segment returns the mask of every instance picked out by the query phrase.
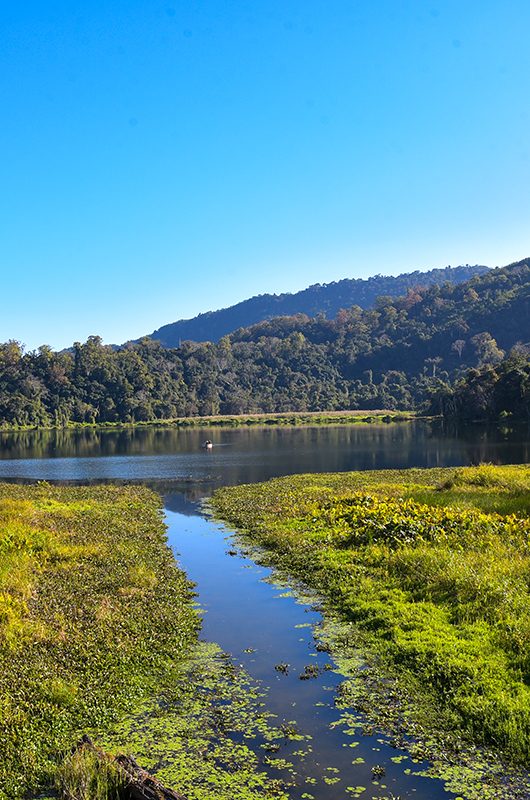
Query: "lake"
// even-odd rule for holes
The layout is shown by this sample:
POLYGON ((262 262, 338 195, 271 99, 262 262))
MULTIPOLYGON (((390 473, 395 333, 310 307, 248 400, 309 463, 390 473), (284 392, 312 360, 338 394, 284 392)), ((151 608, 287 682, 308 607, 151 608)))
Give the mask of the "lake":
POLYGON ((0 479, 78 481, 124 480, 128 481, 185 483, 207 495, 215 486, 259 481, 277 476, 298 473, 417 467, 457 466, 481 463, 530 463, 530 434, 528 426, 463 426, 459 429, 436 422, 415 421, 401 423, 342 426, 241 428, 225 429, 216 428, 184 429, 157 427, 117 430, 28 431, 0 434, 0 479), (201 444, 207 439, 211 439, 215 447, 210 451, 201 450, 201 444))

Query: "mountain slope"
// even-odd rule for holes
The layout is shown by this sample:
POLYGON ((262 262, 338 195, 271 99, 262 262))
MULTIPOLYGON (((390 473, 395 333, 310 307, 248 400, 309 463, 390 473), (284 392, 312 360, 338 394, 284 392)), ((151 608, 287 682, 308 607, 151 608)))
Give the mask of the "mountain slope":
POLYGON ((322 314, 329 319, 333 319, 340 309, 356 305, 362 308, 372 308, 378 296, 398 297, 405 294, 409 289, 420 286, 442 285, 445 281, 456 285, 488 270, 486 266, 465 266, 453 268, 435 269, 425 272, 417 271, 396 276, 377 275, 366 279, 345 279, 328 284, 315 284, 297 293, 267 294, 256 296, 225 309, 203 313, 192 319, 178 321, 162 326, 148 337, 160 341, 164 347, 178 347, 181 341, 187 340, 200 341, 218 341, 221 337, 241 328, 280 316, 288 316, 302 313, 312 317, 322 314))
POLYGON ((506 350, 518 342, 530 343, 530 258, 500 269, 492 270, 463 284, 438 286, 420 290, 410 290, 406 296, 381 302, 376 310, 365 312, 356 307, 341 313, 334 322, 299 316, 268 321, 234 333, 231 338, 233 343, 244 342, 262 346, 266 338, 277 340, 302 335, 305 341, 315 346, 326 346, 328 358, 337 366, 342 377, 349 379, 362 379, 366 371, 370 371, 374 379, 382 377, 387 371, 399 371, 409 376, 420 374, 429 360, 429 370, 441 369, 450 373, 468 366, 475 366, 488 350, 494 352, 490 340, 495 340, 497 346, 506 350), (434 366, 431 359, 439 359, 434 366))

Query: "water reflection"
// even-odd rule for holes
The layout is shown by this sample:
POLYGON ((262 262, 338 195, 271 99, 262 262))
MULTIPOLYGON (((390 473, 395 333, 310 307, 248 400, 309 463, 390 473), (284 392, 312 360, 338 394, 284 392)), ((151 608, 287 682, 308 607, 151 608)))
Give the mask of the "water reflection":
POLYGON ((285 428, 189 429, 163 428, 128 429, 113 431, 86 429, 75 431, 25 431, 0 434, 0 478, 94 481, 100 480, 173 481, 213 486, 263 480, 274 476, 306 472, 324 472, 372 469, 450 466, 473 464, 487 461, 495 463, 525 463, 530 461, 530 434, 528 426, 451 426, 438 422, 417 421, 405 423, 344 426, 285 428), (215 443, 212 451, 202 451, 201 445, 207 437, 215 443))

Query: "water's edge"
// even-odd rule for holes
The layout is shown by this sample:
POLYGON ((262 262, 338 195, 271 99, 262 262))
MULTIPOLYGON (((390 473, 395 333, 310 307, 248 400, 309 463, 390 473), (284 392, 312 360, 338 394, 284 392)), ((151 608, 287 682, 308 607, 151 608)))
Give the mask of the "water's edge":
MULTIPOLYGON (((295 800, 311 797, 324 800, 359 796, 373 798, 401 797, 422 800, 450 799, 457 796, 446 789, 443 781, 418 774, 427 770, 428 764, 416 761, 387 735, 372 725, 366 715, 349 710, 347 725, 336 700, 345 677, 323 643, 323 620, 316 596, 296 591, 270 568, 260 565, 242 550, 237 536, 196 508, 189 508, 187 515, 169 510, 165 504, 168 539, 180 566, 197 586, 199 602, 204 614, 202 638, 217 643, 232 656, 233 661, 266 689, 264 701, 280 726, 296 725, 306 744, 285 739, 275 756, 292 765, 285 770, 285 779, 296 781, 289 794, 295 800)), ((255 744, 260 756, 264 755, 259 742, 255 744)))

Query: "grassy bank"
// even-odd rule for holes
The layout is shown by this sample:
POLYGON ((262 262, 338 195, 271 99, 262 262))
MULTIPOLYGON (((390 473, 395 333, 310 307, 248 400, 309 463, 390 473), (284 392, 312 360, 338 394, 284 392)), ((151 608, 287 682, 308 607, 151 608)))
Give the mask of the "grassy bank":
MULTIPOLYGON (((67 488, 41 484, 34 486, 0 485, 0 799, 5 800, 27 797, 27 793, 52 786, 59 775, 71 782, 73 766, 63 759, 82 733, 90 733, 96 741, 118 752, 131 752, 191 798, 254 798, 273 785, 257 771, 257 758, 238 740, 250 730, 265 739, 274 735, 260 709, 258 695, 245 675, 237 673, 218 648, 197 646, 199 616, 193 604, 192 587, 177 566, 166 543, 159 497, 144 488, 107 486, 67 488)), ((82 796, 87 799, 108 797, 104 788, 82 796)))
MULTIPOLYGON (((131 422, 107 422, 103 423, 71 422, 66 426, 39 427, 43 430, 66 429, 122 429, 164 426, 181 428, 218 426, 223 427, 267 426, 325 425, 334 424, 370 424, 376 422, 396 422, 419 418, 414 411, 362 410, 345 411, 263 413, 231 415, 194 416, 131 422)), ((0 431, 21 430, 36 430, 36 426, 16 426, 0 425, 0 431)))
POLYGON ((265 547, 269 559, 319 592, 327 601, 327 607, 354 625, 354 639, 403 684, 412 676, 433 702, 438 725, 443 718, 456 746, 459 739, 492 746, 516 762, 528 765, 530 754, 530 466, 367 472, 333 475, 305 475, 274 480, 264 484, 220 489, 213 498, 215 513, 244 531, 246 539, 265 547))

